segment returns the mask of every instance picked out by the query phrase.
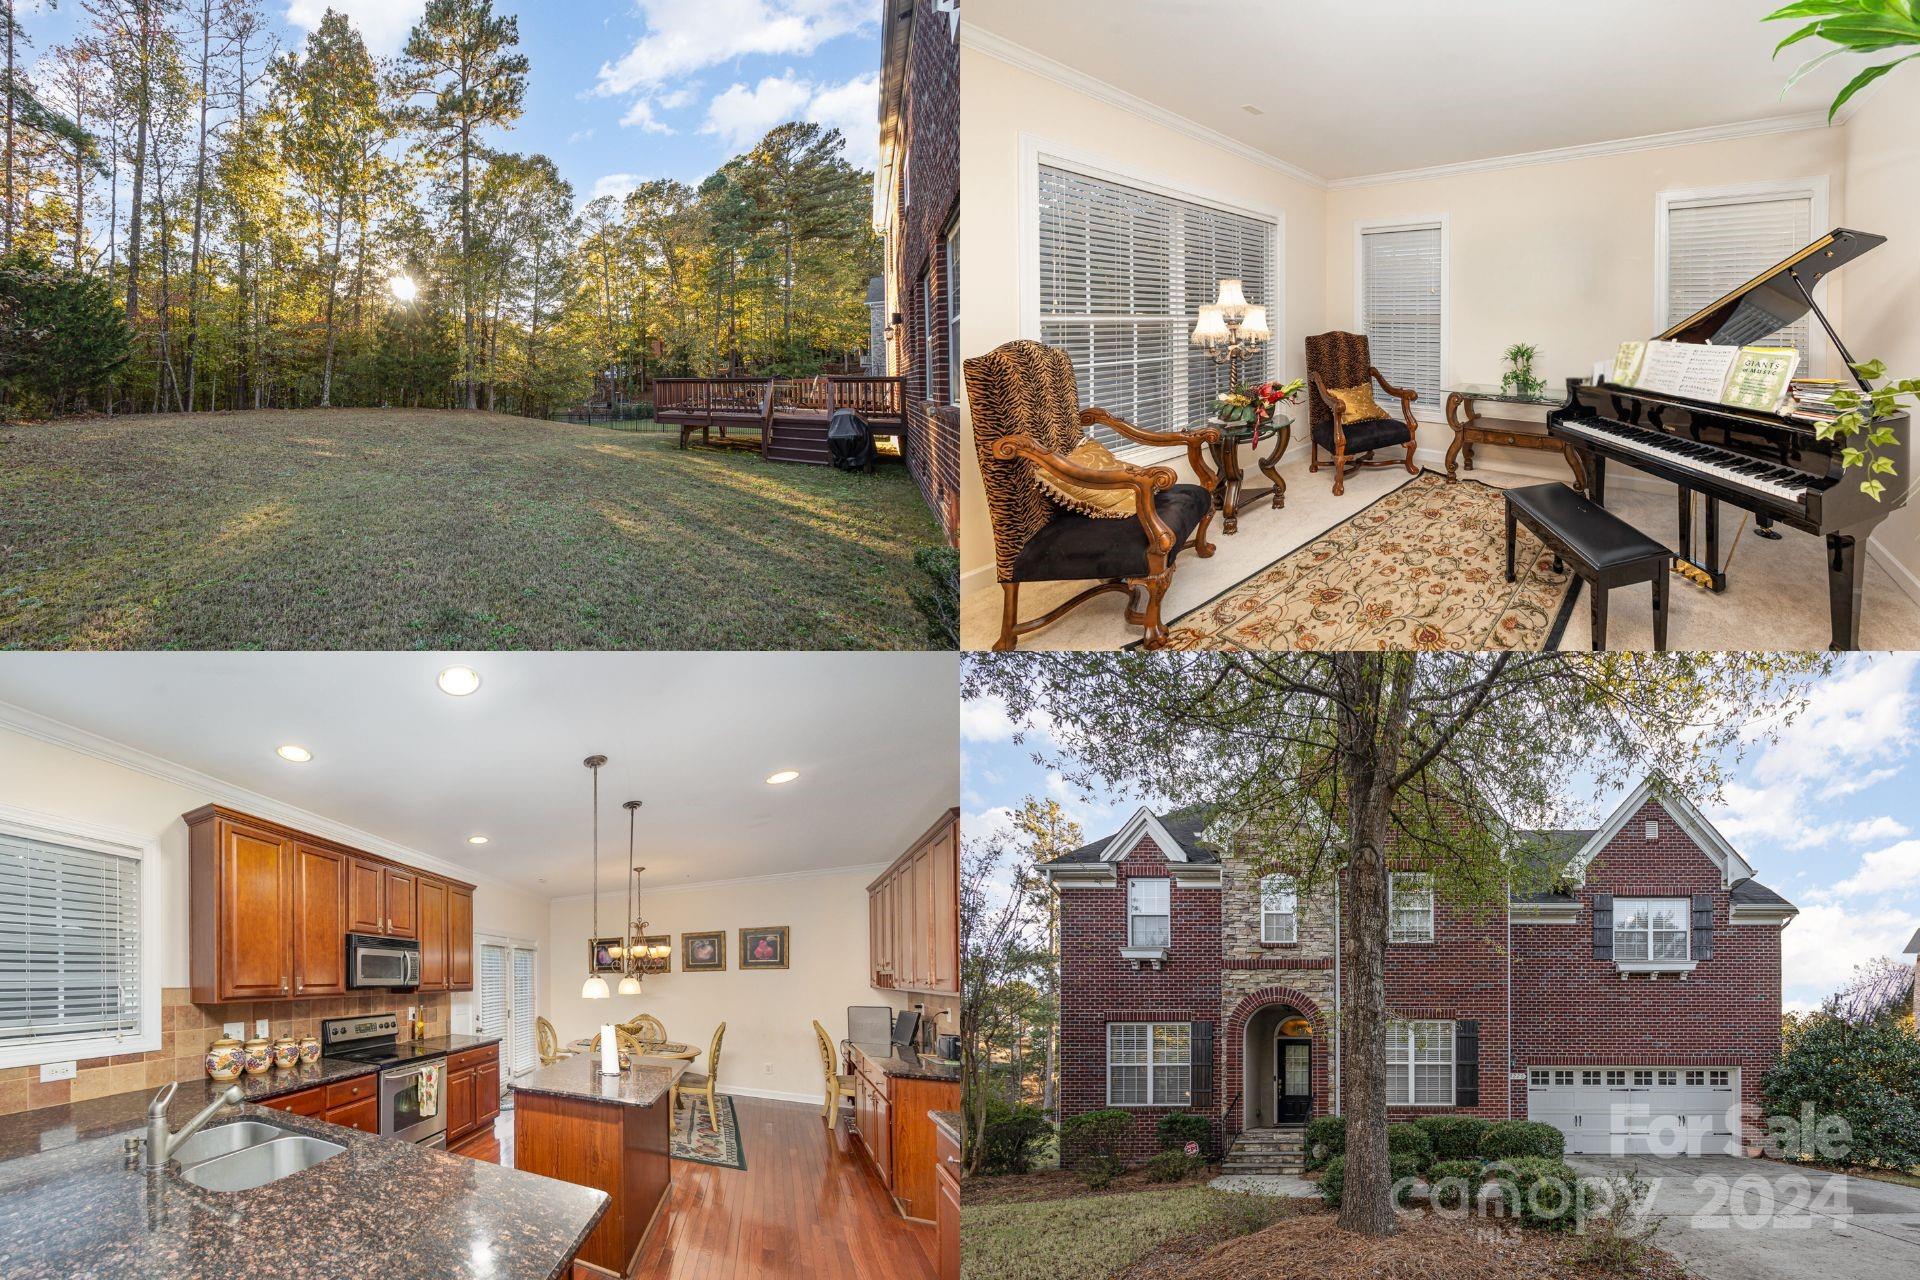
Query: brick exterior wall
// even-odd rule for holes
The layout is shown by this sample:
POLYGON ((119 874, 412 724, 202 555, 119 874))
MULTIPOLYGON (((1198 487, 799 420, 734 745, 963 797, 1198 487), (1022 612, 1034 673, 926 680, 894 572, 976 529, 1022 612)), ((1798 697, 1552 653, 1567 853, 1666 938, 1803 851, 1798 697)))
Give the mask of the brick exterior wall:
MULTIPOLYGON (((1516 925, 1513 983, 1516 1071, 1535 1066, 1610 1066, 1739 1067, 1742 1107, 1759 1108, 1761 1076, 1780 1054, 1781 938, 1779 925, 1730 925, 1730 898, 1717 868, 1656 801, 1647 802, 1596 857, 1577 896, 1581 907, 1576 925, 1516 925), (1594 958, 1592 934, 1593 895, 1673 897, 1704 893, 1714 896, 1714 956, 1701 961, 1684 982, 1671 974, 1622 978, 1611 961, 1594 958), (1659 838, 1650 842, 1643 837, 1647 820, 1659 822, 1659 838)), ((1515 1115, 1525 1116, 1525 1083, 1513 1081, 1515 1115)), ((1757 1125, 1749 1140, 1765 1132, 1757 1125)))
POLYGON ((905 54, 906 68, 898 126, 900 175, 896 177, 885 233, 885 266, 892 305, 903 321, 888 328, 887 361, 889 372, 904 377, 907 408, 905 447, 908 465, 950 542, 958 539, 959 419, 953 408, 957 387, 946 321, 958 281, 949 281, 945 239, 959 217, 959 47, 949 15, 938 10, 933 0, 915 0, 905 54), (928 308, 933 318, 930 369, 925 358, 928 308), (921 291, 923 277, 929 289, 928 307, 923 309, 921 291))
MULTIPOLYGON (((1454 1113, 1479 1115, 1491 1119, 1508 1119, 1506 1082, 1508 1044, 1506 911, 1499 907, 1484 906, 1464 908, 1436 896, 1433 943, 1389 943, 1385 979, 1386 1006, 1391 1017, 1407 1020, 1473 1021, 1478 1023, 1479 1104, 1471 1107, 1425 1106, 1389 1108, 1389 1121, 1413 1120, 1422 1115, 1454 1113)), ((1512 1118, 1524 1118, 1524 1093, 1512 1118)))

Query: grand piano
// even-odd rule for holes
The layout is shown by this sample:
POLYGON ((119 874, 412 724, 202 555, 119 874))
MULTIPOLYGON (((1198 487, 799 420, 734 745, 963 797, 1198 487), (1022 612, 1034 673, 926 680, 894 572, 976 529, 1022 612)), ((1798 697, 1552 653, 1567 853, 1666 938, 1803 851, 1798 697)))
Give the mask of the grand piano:
MULTIPOLYGON (((1877 525, 1905 502, 1910 444, 1907 414, 1879 420, 1893 426, 1899 444, 1875 451, 1892 459, 1898 471, 1880 502, 1860 490, 1865 471, 1843 472, 1840 440, 1819 440, 1813 424, 1791 417, 1583 379, 1569 379, 1569 403, 1548 415, 1548 432, 1578 452, 1589 497, 1604 505, 1606 463, 1613 459, 1679 486, 1680 572, 1717 592, 1727 583, 1719 552, 1719 505, 1724 502, 1754 513, 1760 533, 1777 538, 1775 524, 1826 537, 1833 649, 1857 648, 1866 540, 1877 525), (1695 556, 1693 532, 1696 493, 1705 497, 1704 559, 1695 556)), ((1657 336, 1657 340, 1752 346, 1812 313, 1849 366, 1853 359, 1812 295, 1822 278, 1886 241, 1882 236, 1838 228, 1657 336)), ((1755 635, 1751 648, 1769 647, 1769 637, 1755 635)))

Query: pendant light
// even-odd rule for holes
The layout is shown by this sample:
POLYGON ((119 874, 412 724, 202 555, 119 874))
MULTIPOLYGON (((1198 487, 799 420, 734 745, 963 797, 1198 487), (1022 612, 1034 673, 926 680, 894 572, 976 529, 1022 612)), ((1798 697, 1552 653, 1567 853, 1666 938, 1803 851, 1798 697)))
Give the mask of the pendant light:
POLYGON ((595 971, 595 950, 598 940, 598 771, 608 761, 605 755, 592 755, 583 762, 593 773, 593 935, 589 947, 589 974, 581 989, 581 997, 585 999, 603 999, 609 996, 606 980, 595 971))
POLYGON ((624 996, 641 994, 642 987, 635 965, 634 908, 634 834, 637 811, 643 803, 638 800, 629 800, 622 805, 629 813, 630 822, 629 843, 629 874, 627 878, 626 925, 623 974, 618 986, 618 993, 624 996))

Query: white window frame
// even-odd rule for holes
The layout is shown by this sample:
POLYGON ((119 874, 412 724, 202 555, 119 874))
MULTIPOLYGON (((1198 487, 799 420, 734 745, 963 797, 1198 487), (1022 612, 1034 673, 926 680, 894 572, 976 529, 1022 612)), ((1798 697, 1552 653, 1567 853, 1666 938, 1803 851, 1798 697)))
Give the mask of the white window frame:
POLYGON ((1190 1106, 1192 1097, 1192 1047, 1191 1024, 1186 1022, 1116 1022, 1107 1024, 1106 1083, 1108 1107, 1125 1108, 1174 1108, 1190 1106), (1144 1062, 1120 1062, 1119 1066, 1143 1068, 1146 1072, 1146 1102, 1116 1102, 1113 1097, 1113 1072, 1115 1065, 1113 1050, 1113 1036, 1116 1028, 1141 1028, 1145 1030, 1147 1048, 1144 1062), (1162 1027, 1178 1027, 1186 1037, 1186 1055, 1180 1060, 1156 1058, 1155 1031, 1162 1027), (1164 1067, 1185 1067, 1187 1071, 1187 1088, 1183 1096, 1176 1099, 1163 1098, 1158 1095, 1156 1069, 1164 1067))
MULTIPOLYGON (((1444 392, 1453 378, 1451 364, 1451 257, 1450 214, 1439 213, 1418 217, 1356 220, 1354 224, 1353 259, 1354 293, 1353 325, 1356 332, 1365 333, 1365 235, 1375 232, 1439 229, 1440 234, 1440 284, 1441 306, 1440 342, 1440 380, 1444 392)), ((1429 403, 1417 399, 1414 403, 1414 416, 1418 422, 1445 422, 1444 402, 1429 403)))
MULTIPOLYGON (((1018 220, 1018 306, 1021 337, 1042 342, 1039 193, 1041 168, 1063 169, 1090 178, 1125 185, 1144 192, 1207 207, 1271 225, 1274 283, 1266 303, 1271 338, 1268 342, 1270 378, 1286 378, 1291 351, 1287 341, 1286 294, 1290 278, 1286 253, 1286 214, 1279 208, 1248 203, 1243 198, 1201 187, 1100 154, 1023 132, 1020 137, 1018 220)), ((1164 458, 1185 457, 1184 446, 1138 446, 1114 451, 1133 465, 1147 465, 1164 458)))
POLYGON ((1134 877, 1127 880, 1127 924, 1125 945, 1128 949, 1163 950, 1171 945, 1171 895, 1172 881, 1170 877, 1134 877), (1167 909, 1164 913, 1156 912, 1136 912, 1134 898, 1135 886, 1143 886, 1150 883, 1163 885, 1167 909), (1138 941, 1135 929, 1135 919, 1164 919, 1166 923, 1166 939, 1158 943, 1138 941))
MULTIPOLYGON (((1772 180, 1744 184, 1667 190, 1656 193, 1654 264, 1654 333, 1662 332, 1686 317, 1669 314, 1670 257, 1671 249, 1670 212, 1675 205, 1705 202, 1739 203, 1805 196, 1810 198, 1810 238, 1818 238, 1834 227, 1829 214, 1829 180, 1824 174, 1805 178, 1772 180)), ((1830 343, 1816 321, 1810 324, 1810 367, 1801 371, 1803 376, 1823 376, 1830 365, 1830 343)), ((1812 290, 1816 304, 1825 312, 1827 305, 1827 286, 1824 277, 1812 290)))
POLYGON ((1433 875, 1428 872, 1390 872, 1389 877, 1389 944, 1414 943, 1432 943, 1435 933, 1435 897, 1433 875), (1397 895, 1395 886, 1402 881, 1418 879, 1427 897, 1426 912, 1426 926, 1423 933, 1405 933, 1397 928, 1394 922, 1397 895))
MULTIPOLYGON (((1614 904, 1613 945, 1615 964, 1624 970, 1691 969, 1695 963, 1691 951, 1692 929, 1692 901, 1688 896, 1652 896, 1616 897, 1614 904), (1656 957, 1654 953, 1653 909, 1662 904, 1672 904, 1678 906, 1682 929, 1678 931, 1685 940, 1687 954, 1682 957, 1656 957), (1629 908, 1637 904, 1647 907, 1647 925, 1643 930, 1623 930, 1623 918, 1633 913, 1629 908), (1646 954, 1638 957, 1621 955, 1620 940, 1624 936, 1645 938, 1646 954)), ((1664 930, 1669 935, 1676 931, 1664 930)))
POLYGON ((1298 889, 1291 877, 1275 874, 1262 877, 1258 886, 1260 898, 1260 928, 1261 942, 1265 944, 1293 944, 1298 942, 1298 889), (1269 897, 1285 899, 1286 910, 1269 909, 1269 897))
POLYGON ((934 264, 930 261, 918 280, 918 287, 921 316, 920 354, 922 362, 923 396, 928 403, 935 402, 934 344, 932 299, 934 275, 934 264))
POLYGON ((955 219, 942 237, 940 249, 942 256, 947 343, 945 404, 952 405, 958 404, 960 318, 957 270, 961 227, 959 221, 955 219))
POLYGON ((140 863, 139 943, 141 972, 138 1026, 131 1033, 83 1035, 0 1046, 0 1068, 30 1066, 160 1050, 164 1043, 160 949, 161 917, 160 850, 156 839, 146 834, 0 804, 0 830, 21 837, 135 859, 140 863))
POLYGON ((1457 1104, 1457 1024, 1450 1020, 1395 1019, 1390 1022, 1387 1046, 1387 1105, 1391 1107, 1451 1107, 1457 1104), (1447 1067, 1447 1095, 1444 1101, 1415 1102, 1416 1066, 1441 1066, 1447 1067), (1445 1062, 1418 1061, 1414 1047, 1418 1028, 1445 1028, 1445 1062), (1396 1049, 1394 1031, 1404 1029, 1404 1044, 1396 1049), (1396 1078, 1404 1087, 1404 1095, 1396 1095, 1396 1078))

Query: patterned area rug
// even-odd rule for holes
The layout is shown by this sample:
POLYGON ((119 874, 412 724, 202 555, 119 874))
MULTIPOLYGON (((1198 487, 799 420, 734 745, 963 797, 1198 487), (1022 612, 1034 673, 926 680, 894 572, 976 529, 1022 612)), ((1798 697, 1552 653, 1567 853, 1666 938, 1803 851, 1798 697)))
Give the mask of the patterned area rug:
MULTIPOLYGON (((672 1138, 672 1159, 682 1160, 741 1170, 746 1168, 733 1099, 720 1093, 717 1097, 717 1128, 710 1125, 704 1095, 694 1104, 695 1114, 692 1140, 687 1142, 684 1119, 676 1115, 672 1138)), ((683 1091, 681 1104, 688 1105, 687 1096, 683 1091)))
POLYGON ((1177 649, 1316 650, 1371 649, 1543 650, 1555 646, 1565 626, 1579 583, 1569 572, 1553 573, 1551 553, 1523 527, 1519 530, 1516 583, 1505 582, 1504 503, 1501 490, 1470 478, 1454 483, 1435 472, 1427 471, 1308 543, 1170 624, 1171 646, 1177 649))

